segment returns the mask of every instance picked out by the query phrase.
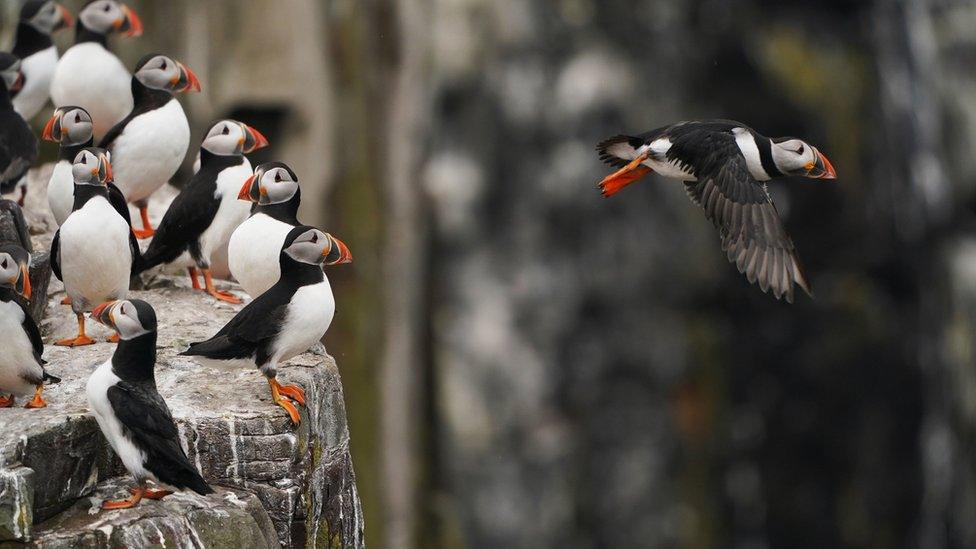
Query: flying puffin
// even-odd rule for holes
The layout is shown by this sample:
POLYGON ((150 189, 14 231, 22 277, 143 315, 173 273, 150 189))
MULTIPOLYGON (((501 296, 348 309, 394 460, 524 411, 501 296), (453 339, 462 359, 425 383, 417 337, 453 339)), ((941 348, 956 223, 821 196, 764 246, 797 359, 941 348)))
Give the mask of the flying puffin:
POLYGON ((13 393, 9 396, 0 396, 0 408, 13 406, 15 395, 25 395, 34 392, 34 396, 24 408, 41 408, 47 406, 42 397, 44 382, 58 383, 60 379, 47 373, 44 368, 45 361, 41 358, 44 348, 39 329, 24 304, 16 298, 18 294, 28 301, 32 295, 29 277, 30 254, 21 247, 7 244, 0 247, 0 350, 0 393, 13 393))
POLYGON ((75 44, 65 51, 57 65, 51 82, 50 93, 54 105, 78 105, 87 109, 94 121, 95 135, 99 137, 121 120, 132 110, 133 98, 130 89, 130 74, 120 60, 108 48, 108 33, 120 33, 127 37, 139 36, 142 32, 142 23, 136 14, 127 6, 116 0, 90 0, 79 13, 76 27, 75 44))
POLYGON ((173 492, 146 488, 146 481, 150 480, 180 489, 188 488, 202 495, 213 493, 212 489, 188 459, 179 439, 179 433, 168 407, 156 387, 154 372, 156 358, 157 320, 153 308, 141 299, 104 302, 92 310, 92 318, 120 333, 120 341, 112 357, 98 367, 89 379, 86 387, 89 406, 102 432, 137 484, 129 499, 103 502, 102 509, 121 509, 133 507, 143 499, 161 499, 173 492))
POLYGON ((248 218, 250 208, 248 204, 238 199, 239 190, 244 182, 253 174, 250 163, 244 155, 267 145, 268 141, 261 133, 241 122, 222 119, 211 128, 200 147, 200 168, 168 208, 143 258, 141 269, 146 270, 182 257, 187 265, 194 290, 201 290, 197 277, 197 267, 203 271, 206 292, 218 299, 233 303, 241 303, 240 299, 229 293, 218 291, 214 286, 210 269, 213 254, 226 245, 233 231, 248 218))
MULTIPOLYGON (((37 140, 27 123, 14 109, 10 95, 21 89, 24 79, 21 69, 21 60, 9 53, 0 52, 0 193, 7 194, 12 192, 33 163, 37 156, 38 148, 37 140)), ((18 201, 23 205, 23 193, 18 201)))
POLYGON ((674 124, 635 136, 617 135, 597 145, 601 160, 619 169, 598 183, 604 197, 612 196, 631 183, 652 172, 683 181, 691 199, 705 210, 705 215, 717 228, 722 239, 722 247, 729 259, 752 284, 758 283, 764 293, 771 288, 777 300, 785 296, 787 302, 793 303, 793 283, 798 284, 809 296, 813 293, 793 246, 766 188, 766 182, 773 178, 787 175, 833 180, 837 175, 827 158, 810 144, 792 137, 767 138, 746 125, 729 120, 707 120, 674 124))
MULTIPOLYGON (((72 212, 55 234, 50 253, 53 273, 63 282, 73 310, 77 317, 79 332, 77 337, 58 341, 55 345, 68 346, 80 346, 95 343, 85 333, 84 313, 99 303, 107 300, 124 298, 128 292, 130 277, 138 268, 140 257, 139 248, 131 229, 117 203, 113 204, 107 185, 113 174, 107 151, 91 147, 78 152, 72 167, 74 180, 74 202, 72 212)), ((117 333, 108 340, 117 341, 117 333)))
POLYGON ((298 179, 290 167, 281 162, 269 162, 257 166, 252 177, 248 179, 240 189, 239 198, 253 202, 252 215, 232 233, 228 246, 228 263, 231 273, 245 291, 252 297, 257 297, 275 284, 279 279, 278 256, 286 236, 296 226, 302 225, 296 217, 300 203, 300 191, 298 179))
POLYGON ((58 60, 58 53, 50 35, 61 29, 72 26, 73 18, 68 10, 52 0, 29 0, 22 6, 13 47, 11 53, 22 60, 21 69, 24 75, 23 86, 13 99, 14 108, 26 121, 32 119, 43 107, 49 98, 51 82, 58 60))
POLYGON ((280 250, 279 258, 280 278, 273 287, 249 303, 216 334, 208 340, 191 344, 181 355, 192 356, 203 365, 242 367, 258 367, 268 380, 274 402, 285 409, 294 424, 299 424, 300 416, 292 401, 305 405, 304 389, 293 385, 281 385, 276 378, 278 364, 306 351, 323 337, 331 322, 335 311, 335 303, 331 288, 322 268, 323 263, 329 265, 352 262, 352 258, 348 248, 338 239, 311 226, 297 226, 289 232, 280 250))
POLYGON ((131 112, 104 136, 99 146, 110 151, 117 184, 128 201, 139 207, 143 229, 135 231, 138 238, 148 238, 154 234, 148 215, 148 197, 170 179, 181 165, 189 145, 190 129, 184 110, 173 94, 179 92, 200 91, 200 84, 195 74, 181 63, 161 54, 148 54, 138 62, 130 84, 135 104, 131 112))

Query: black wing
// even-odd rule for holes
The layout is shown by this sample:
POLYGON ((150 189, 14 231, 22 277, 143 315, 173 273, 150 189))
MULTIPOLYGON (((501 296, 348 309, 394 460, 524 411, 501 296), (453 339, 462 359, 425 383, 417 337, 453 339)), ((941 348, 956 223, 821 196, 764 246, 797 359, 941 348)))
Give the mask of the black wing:
POLYGON ((148 269, 160 264, 174 261, 194 242, 198 240, 205 230, 211 225, 220 205, 220 198, 214 196, 217 189, 215 179, 210 171, 202 169, 195 174, 187 185, 172 202, 157 227, 152 241, 144 256, 143 269, 148 269))
POLYGON ((812 296, 812 290, 797 256, 793 242, 786 232, 764 184, 752 177, 731 132, 712 131, 687 138, 675 137, 667 154, 668 158, 686 161, 693 159, 698 181, 685 183, 690 198, 705 210, 706 216, 719 231, 723 250, 741 273, 745 274, 750 283, 758 283, 764 293, 771 288, 777 299, 784 297, 792 303, 794 295, 794 282, 812 296))
POLYGON ((50 252, 50 262, 53 273, 59 280, 63 280, 61 272, 59 251, 60 247, 60 230, 57 230, 52 241, 50 252))
POLYGON ((9 192, 27 171, 36 159, 38 148, 38 142, 26 122, 15 111, 11 110, 0 114, 0 186, 3 192, 9 192))
POLYGON ((129 244, 132 261, 131 274, 135 275, 141 272, 142 256, 137 238, 132 231, 132 224, 131 217, 125 196, 122 192, 113 182, 108 182, 108 199, 111 205, 126 222, 130 230, 129 235, 129 244))
POLYGON ((199 493, 204 494, 211 493, 211 489, 188 459, 180 443, 178 430, 166 404, 153 385, 149 382, 137 383, 120 381, 107 390, 107 397, 116 416, 140 447, 147 451, 147 467, 160 481, 178 488, 190 488, 199 493))
POLYGON ((287 313, 288 300, 282 300, 273 287, 248 304, 211 338, 205 341, 191 344, 190 349, 180 354, 192 356, 203 356, 215 359, 223 359, 242 358, 250 356, 278 333, 287 313))
POLYGON ((42 357, 44 349, 43 341, 37 325, 31 315, 29 310, 20 301, 16 301, 20 307, 24 315, 24 319, 22 323, 22 328, 27 335, 32 345, 34 356, 38 363, 43 365, 45 362, 42 357))

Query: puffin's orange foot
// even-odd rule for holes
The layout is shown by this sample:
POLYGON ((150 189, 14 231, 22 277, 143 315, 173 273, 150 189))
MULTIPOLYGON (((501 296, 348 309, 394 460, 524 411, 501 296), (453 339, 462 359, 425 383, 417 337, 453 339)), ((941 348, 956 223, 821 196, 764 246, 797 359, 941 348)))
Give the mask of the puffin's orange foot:
POLYGON ((296 385, 280 385, 278 389, 280 394, 293 400, 302 406, 306 406, 305 394, 304 390, 300 387, 296 385))
POLYGON ((29 402, 25 404, 24 408, 29 409, 45 408, 47 404, 43 399, 42 395, 43 389, 43 385, 38 385, 33 398, 29 402))
POLYGON ((201 290, 202 288, 198 279, 198 273, 196 267, 188 267, 188 274, 191 280, 192 288, 195 290, 201 290))
POLYGON ((275 403, 285 409, 288 413, 292 423, 296 426, 300 424, 300 414, 294 404, 286 399, 282 398, 275 403))
POLYGON ((120 337, 118 333, 113 333, 113 334, 106 338, 106 342, 113 343, 117 343, 120 341, 120 337))
POLYGON ((63 305, 71 305, 72 303, 70 296, 67 296, 61 300, 60 304, 63 305))
MULTIPOLYGON (((159 500, 174 493, 170 490, 162 490, 142 489, 142 497, 146 499, 159 500)), ((140 488, 131 488, 130 491, 131 494, 135 495, 139 492, 140 488)))
POLYGON ((107 510, 123 509, 132 508, 140 502, 146 491, 145 487, 138 487, 130 490, 132 497, 122 500, 107 500, 102 503, 101 508, 107 510))
POLYGON ((137 239, 145 239, 153 237, 155 232, 153 228, 141 229, 137 229, 133 228, 132 230, 137 239))
POLYGON ((239 298, 230 293, 214 289, 213 291, 208 291, 208 294, 219 300, 234 304, 240 304, 244 302, 239 298))
POLYGON ((0 408, 5 408, 13 406, 15 399, 13 395, 4 397, 0 397, 0 408))
POLYGON ((79 337, 65 339, 55 342, 55 346, 66 346, 73 347, 90 345, 96 343, 93 339, 87 336, 77 336, 79 337))

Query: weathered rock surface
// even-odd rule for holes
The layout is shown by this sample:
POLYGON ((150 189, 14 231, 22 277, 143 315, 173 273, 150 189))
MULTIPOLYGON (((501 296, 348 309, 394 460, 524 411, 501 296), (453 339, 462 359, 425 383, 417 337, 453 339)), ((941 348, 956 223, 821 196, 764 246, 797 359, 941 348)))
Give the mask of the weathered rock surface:
POLYGON ((36 319, 42 318, 45 311, 48 286, 51 276, 48 251, 44 250, 35 250, 33 244, 23 212, 15 202, 10 200, 0 200, 0 244, 16 244, 31 252, 30 278, 34 299, 29 306, 32 316, 36 319))
MULTIPOLYGON (((42 410, 0 409, 0 547, 6 541, 32 542, 44 547, 130 547, 174 541, 196 547, 265 547, 364 547, 362 514, 348 445, 349 439, 340 377, 335 362, 321 348, 297 357, 279 369, 281 381, 304 386, 308 400, 299 428, 293 427, 284 411, 272 403, 266 381, 258 371, 208 369, 177 355, 190 342, 209 337, 239 309, 190 289, 186 278, 159 276, 149 281, 148 289, 129 294, 153 304, 160 322, 156 381, 178 424, 185 449, 206 479, 222 490, 206 498, 191 493, 142 503, 133 511, 102 511, 90 501, 123 495, 129 479, 87 411, 85 384, 94 367, 111 356, 115 346, 104 342, 107 329, 89 321, 89 333, 100 343, 76 349, 51 346, 50 341, 75 335, 76 325, 69 308, 61 305, 60 284, 53 283, 47 318, 40 323, 48 345, 44 354, 50 372, 64 381, 45 390, 49 406, 42 410)), ((35 244, 49 242, 49 232, 34 235, 35 244)))

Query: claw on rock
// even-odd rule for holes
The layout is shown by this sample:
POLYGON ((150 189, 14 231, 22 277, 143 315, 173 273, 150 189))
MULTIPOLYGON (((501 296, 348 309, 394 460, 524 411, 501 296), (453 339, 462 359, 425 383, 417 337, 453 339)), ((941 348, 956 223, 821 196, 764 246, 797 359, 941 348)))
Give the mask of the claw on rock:
POLYGON ((47 403, 43 399, 42 395, 43 389, 43 384, 39 384, 36 388, 34 396, 29 402, 25 404, 24 408, 31 409, 43 408, 47 406, 47 403))
POLYGON ((302 399, 302 404, 304 401, 304 392, 296 386, 282 386, 273 378, 269 378, 268 380, 274 402, 283 408, 287 411, 292 422, 296 426, 300 424, 300 414, 292 402, 283 396, 283 389, 287 387, 300 390, 293 394, 300 394, 302 399))
POLYGON ((0 408, 5 408, 13 406, 15 402, 14 395, 10 395, 5 397, 0 397, 0 408))

